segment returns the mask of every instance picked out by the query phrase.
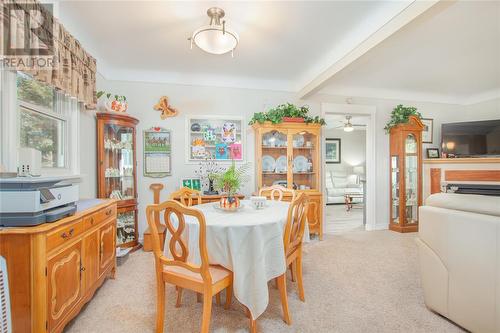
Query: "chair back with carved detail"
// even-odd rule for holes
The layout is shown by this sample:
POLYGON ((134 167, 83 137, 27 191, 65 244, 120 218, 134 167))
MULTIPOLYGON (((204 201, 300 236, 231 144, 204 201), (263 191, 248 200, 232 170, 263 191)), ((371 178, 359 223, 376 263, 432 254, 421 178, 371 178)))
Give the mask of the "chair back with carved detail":
POLYGON ((295 200, 296 196, 296 192, 292 189, 289 189, 279 185, 275 185, 268 187, 264 187, 259 190, 259 196, 266 196, 270 198, 272 200, 282 201, 286 193, 290 194, 291 198, 291 201, 295 200))
POLYGON ((155 256, 156 268, 157 274, 162 274, 164 265, 181 267, 195 273, 199 273, 205 283, 211 283, 211 276, 209 272, 209 267, 208 254, 206 244, 206 225, 205 218, 202 212, 196 209, 188 207, 174 200, 169 200, 162 203, 154 205, 148 205, 146 209, 147 222, 153 233, 153 251, 155 256), (186 241, 187 235, 186 217, 192 217, 199 225, 199 252, 201 261, 201 265, 196 265, 192 263, 188 262, 189 254, 189 248, 186 241), (165 256, 161 249, 160 242, 154 217, 156 212, 160 215, 160 223, 164 224, 170 237, 166 239, 166 245, 172 258, 165 256))
POLYGON ((307 217, 309 205, 309 201, 307 196, 305 193, 301 193, 296 199, 292 201, 289 207, 284 237, 285 254, 287 257, 300 247, 302 243, 305 227, 306 222, 307 224, 307 217))
POLYGON ((196 204, 200 204, 202 203, 201 192, 196 190, 191 189, 187 187, 182 187, 182 188, 172 193, 171 192, 170 199, 172 200, 176 200, 183 204, 185 206, 190 207, 196 204))

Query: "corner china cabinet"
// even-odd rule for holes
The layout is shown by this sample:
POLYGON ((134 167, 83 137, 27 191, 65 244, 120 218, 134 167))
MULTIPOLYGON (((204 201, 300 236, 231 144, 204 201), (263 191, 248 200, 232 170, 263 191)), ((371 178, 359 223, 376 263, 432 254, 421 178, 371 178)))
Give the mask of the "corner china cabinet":
POLYGON ((392 128, 390 132, 390 173, 391 188, 390 197, 390 220, 389 229, 398 232, 413 232, 418 231, 418 208, 421 204, 422 200, 422 136, 423 124, 417 117, 411 116, 407 124, 400 124, 392 128))
MULTIPOLYGON (((312 205, 308 215, 309 231, 318 235, 322 240, 322 197, 320 180, 321 176, 321 162, 320 153, 321 125, 317 124, 296 123, 288 122, 277 124, 267 122, 262 124, 256 123, 252 125, 255 131, 256 176, 258 189, 276 184, 307 194, 312 205)), ((285 196, 285 200, 292 199, 285 196)))
POLYGON ((137 208, 136 153, 136 126, 139 121, 135 118, 123 112, 98 112, 97 117, 97 140, 98 198, 112 198, 118 200, 116 245, 121 248, 134 247, 138 246, 137 208))

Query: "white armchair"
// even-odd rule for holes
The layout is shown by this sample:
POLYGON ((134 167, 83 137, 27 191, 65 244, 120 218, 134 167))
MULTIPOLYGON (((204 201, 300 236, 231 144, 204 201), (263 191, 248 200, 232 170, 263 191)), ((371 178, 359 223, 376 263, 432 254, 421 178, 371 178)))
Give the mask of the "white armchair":
POLYGON ((432 310, 446 317, 472 332, 500 332, 500 197, 474 195, 438 193, 427 197, 426 205, 419 208, 419 234, 417 240, 422 284, 426 306, 432 310))

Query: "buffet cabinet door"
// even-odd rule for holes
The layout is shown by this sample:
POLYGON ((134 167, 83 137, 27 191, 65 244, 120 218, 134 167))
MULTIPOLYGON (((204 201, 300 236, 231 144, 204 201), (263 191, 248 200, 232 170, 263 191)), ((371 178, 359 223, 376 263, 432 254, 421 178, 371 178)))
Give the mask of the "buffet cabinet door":
POLYGON ((49 332, 53 331, 57 326, 73 308, 75 304, 79 301, 82 294, 82 279, 81 242, 78 242, 57 255, 48 261, 47 273, 48 283, 48 324, 49 332))
POLYGON ((115 260, 116 234, 115 222, 114 220, 104 226, 100 230, 99 241, 100 245, 99 256, 99 276, 101 276, 112 262, 115 260))
POLYGON ((83 254, 82 265, 84 272, 84 289, 86 293, 93 287, 94 283, 98 280, 99 274, 99 234, 98 229, 87 236, 83 240, 83 254))

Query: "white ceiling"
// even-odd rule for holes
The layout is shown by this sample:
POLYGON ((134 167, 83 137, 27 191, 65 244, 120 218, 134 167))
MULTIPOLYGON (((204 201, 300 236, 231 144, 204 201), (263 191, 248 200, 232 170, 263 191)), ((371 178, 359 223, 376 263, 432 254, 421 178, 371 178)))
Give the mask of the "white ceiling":
POLYGON ((335 59, 343 56, 405 8, 411 0, 396 1, 280 1, 224 2, 204 1, 192 2, 144 1, 59 1, 56 13, 62 22, 98 60, 98 71, 108 79, 115 79, 254 88, 295 91, 312 79, 335 59), (210 55, 196 48, 190 51, 188 38, 195 29, 208 23, 207 8, 216 5, 226 10, 226 21, 240 34, 240 43, 233 58, 228 54, 221 56, 210 55))
POLYGON ((442 1, 420 16, 331 78, 320 92, 339 95, 431 101, 448 103, 469 104, 493 98, 500 97, 500 1, 442 1))

